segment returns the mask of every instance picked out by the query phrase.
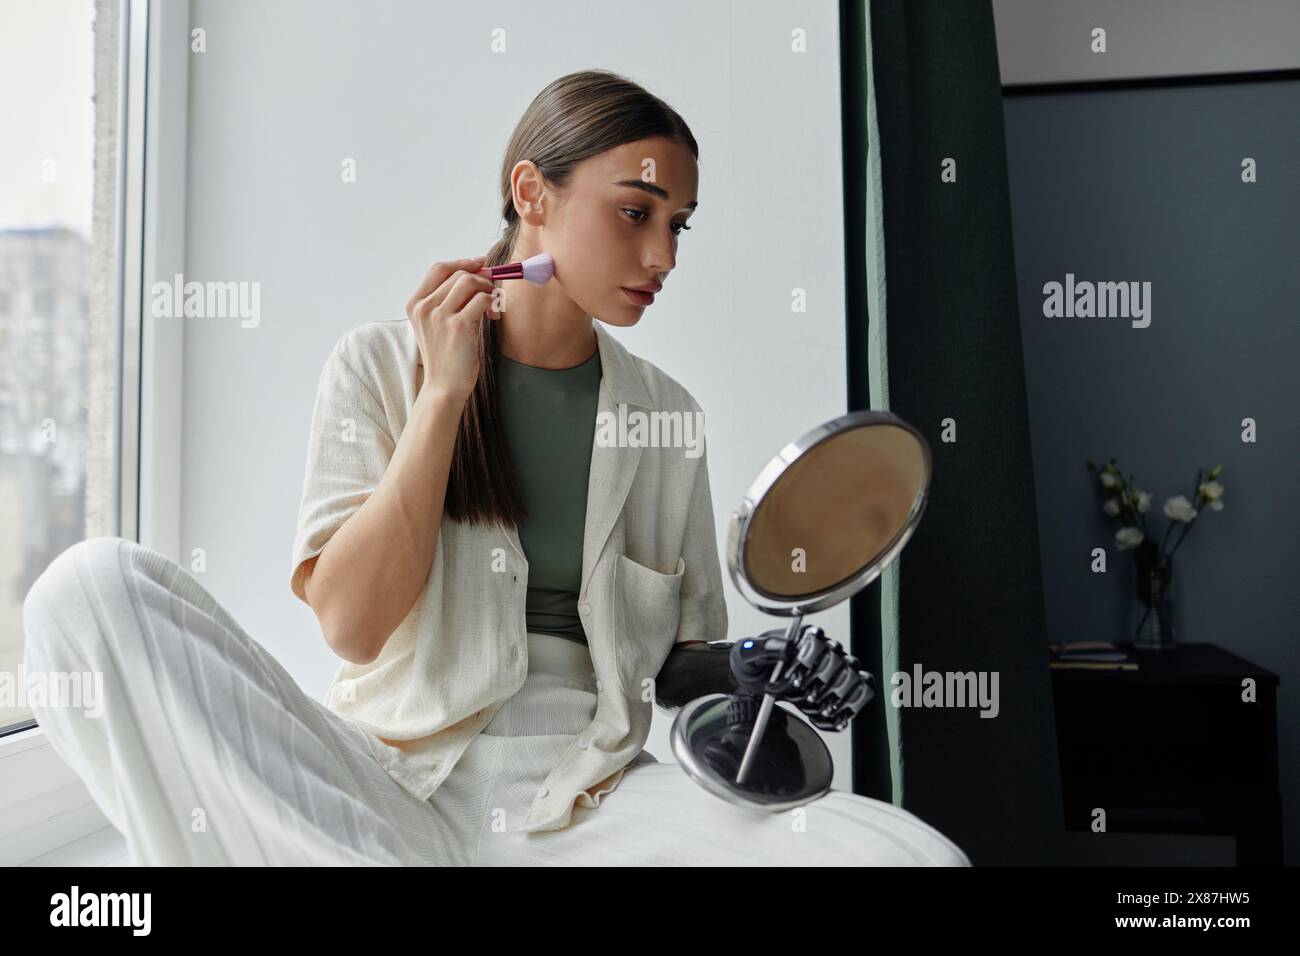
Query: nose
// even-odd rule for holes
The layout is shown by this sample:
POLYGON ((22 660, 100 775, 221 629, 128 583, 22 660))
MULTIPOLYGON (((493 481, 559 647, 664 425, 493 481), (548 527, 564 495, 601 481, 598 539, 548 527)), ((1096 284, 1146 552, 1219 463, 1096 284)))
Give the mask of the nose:
POLYGON ((675 250, 678 240, 669 227, 663 234, 656 235, 648 244, 643 254, 643 264, 646 269, 653 272, 660 283, 675 266, 675 250))

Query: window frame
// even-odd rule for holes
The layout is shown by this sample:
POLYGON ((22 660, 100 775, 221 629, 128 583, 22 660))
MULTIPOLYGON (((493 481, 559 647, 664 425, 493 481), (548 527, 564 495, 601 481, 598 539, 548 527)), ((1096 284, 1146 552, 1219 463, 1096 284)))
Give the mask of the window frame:
MULTIPOLYGON (((120 0, 117 204, 117 323, 119 350, 113 469, 117 479, 114 522, 118 535, 176 555, 180 515, 180 425, 183 322, 144 322, 152 276, 169 276, 183 269, 190 3, 120 0)), ((79 776, 55 752, 41 727, 33 720, 18 724, 0 735, 0 778, 8 782, 0 795, 0 864, 21 863, 110 825, 79 776)))

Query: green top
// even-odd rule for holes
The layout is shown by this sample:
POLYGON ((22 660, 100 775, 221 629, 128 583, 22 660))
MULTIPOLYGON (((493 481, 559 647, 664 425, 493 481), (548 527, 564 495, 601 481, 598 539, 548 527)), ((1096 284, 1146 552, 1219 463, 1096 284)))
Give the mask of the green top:
POLYGON ((498 401, 516 478, 528 515, 517 530, 528 564, 526 630, 548 633, 587 644, 577 607, 581 580, 589 474, 602 369, 598 350, 580 365, 562 369, 545 369, 521 364, 498 354, 496 358, 498 401))

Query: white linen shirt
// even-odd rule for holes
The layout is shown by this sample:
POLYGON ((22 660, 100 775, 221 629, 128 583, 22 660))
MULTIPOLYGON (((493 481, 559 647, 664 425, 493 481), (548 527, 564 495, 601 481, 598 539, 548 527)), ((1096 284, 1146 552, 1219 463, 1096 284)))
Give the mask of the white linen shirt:
MULTIPOLYGON (((703 435, 695 452, 685 447, 646 447, 636 437, 620 445, 601 440, 600 415, 664 412, 697 413, 701 408, 685 388, 648 361, 631 354, 595 319, 602 374, 589 478, 579 608, 597 680, 597 708, 593 721, 578 735, 538 791, 522 828, 529 831, 566 828, 575 804, 594 808, 616 786, 648 737, 653 708, 653 682, 674 642, 725 640, 728 624, 703 435)), ((524 682, 528 670, 525 610, 529 567, 515 529, 469 525, 443 516, 428 582, 375 660, 366 664, 342 663, 331 682, 324 704, 368 732, 380 763, 406 789, 425 801, 436 791, 474 737, 524 682)), ((367 323, 342 334, 324 364, 315 401, 292 561, 291 590, 306 603, 303 563, 317 554, 379 484, 414 405, 418 344, 406 318, 367 323)))

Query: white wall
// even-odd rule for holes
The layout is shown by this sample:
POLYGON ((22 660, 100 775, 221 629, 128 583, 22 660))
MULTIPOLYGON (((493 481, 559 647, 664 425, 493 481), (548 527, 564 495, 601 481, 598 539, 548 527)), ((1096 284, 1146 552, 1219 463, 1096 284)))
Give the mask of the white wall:
MULTIPOLYGON (((408 294, 432 261, 486 251, 499 225, 496 175, 509 134, 528 101, 549 81, 572 70, 609 67, 644 85, 683 113, 701 146, 699 208, 680 244, 674 281, 637 327, 614 334, 691 389, 705 410, 720 553, 730 511, 765 462, 795 436, 846 410, 838 10, 834 0, 793 4, 584 2, 543 6, 522 2, 477 3, 193 0, 190 25, 205 30, 207 52, 190 54, 185 279, 261 282, 261 325, 242 329, 238 319, 185 319, 179 554, 206 550, 205 584, 251 634, 278 657, 308 692, 319 697, 336 665, 309 610, 289 590, 290 559, 315 387, 324 358, 342 331, 367 321, 401 318, 408 294), (357 160, 358 182, 340 182, 340 163, 348 156, 357 160), (807 290, 808 312, 790 312, 794 288, 807 290), (507 52, 491 52, 492 30, 505 27, 507 52), (807 53, 791 52, 791 31, 807 33, 807 53)), ((728 581, 733 640, 779 624, 743 603, 728 581)), ((851 789, 849 734, 827 735, 837 762, 836 788, 851 789)), ((847 644, 848 604, 811 618, 847 644)), ((647 749, 669 761, 665 718, 660 714, 647 749)))

